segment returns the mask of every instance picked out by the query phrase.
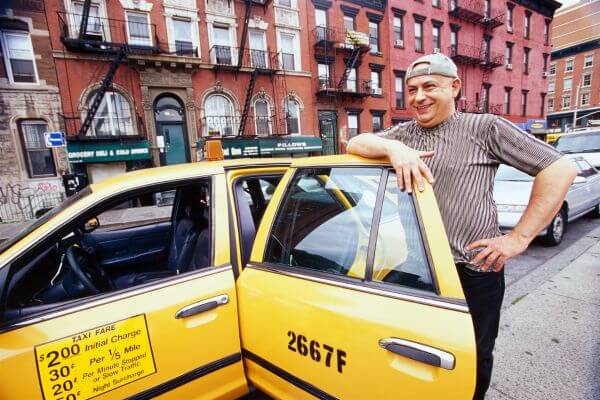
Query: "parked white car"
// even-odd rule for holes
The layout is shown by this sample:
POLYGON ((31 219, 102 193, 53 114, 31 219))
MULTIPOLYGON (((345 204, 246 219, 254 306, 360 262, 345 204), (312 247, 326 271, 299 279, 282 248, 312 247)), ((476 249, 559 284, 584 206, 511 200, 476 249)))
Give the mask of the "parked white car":
POLYGON ((587 130, 561 135, 554 144, 555 147, 564 154, 583 157, 593 166, 598 169, 600 169, 600 129, 589 129, 587 130))
MULTIPOLYGON (((582 156, 571 157, 578 170, 578 175, 569 189, 564 204, 547 228, 542 231, 539 235, 543 237, 544 242, 550 245, 558 245, 562 240, 568 223, 584 215, 589 212, 593 212, 596 216, 600 216, 600 172, 589 164, 582 156)), ((502 231, 509 231, 518 223, 529 201, 534 178, 512 167, 501 165, 495 177, 494 192, 494 200, 497 206, 499 224, 502 231)))

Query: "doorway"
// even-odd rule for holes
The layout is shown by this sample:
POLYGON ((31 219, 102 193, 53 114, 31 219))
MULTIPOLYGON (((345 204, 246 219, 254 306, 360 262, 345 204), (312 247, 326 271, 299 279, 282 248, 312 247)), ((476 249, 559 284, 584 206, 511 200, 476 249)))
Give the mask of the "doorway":
POLYGON ((337 120, 337 113, 334 111, 318 111, 319 133, 323 143, 322 155, 328 155, 337 154, 338 152, 337 120))
POLYGON ((159 156, 161 166, 177 164, 189 162, 189 146, 185 121, 184 109, 180 101, 172 95, 168 95, 160 97, 156 100, 154 108, 157 143, 160 152, 159 156))

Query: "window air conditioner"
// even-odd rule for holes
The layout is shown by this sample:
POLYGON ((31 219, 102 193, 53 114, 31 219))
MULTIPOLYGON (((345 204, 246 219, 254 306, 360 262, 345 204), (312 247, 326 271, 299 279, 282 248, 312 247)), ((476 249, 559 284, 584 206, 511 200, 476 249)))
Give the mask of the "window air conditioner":
POLYGON ((543 71, 543 77, 545 78, 549 76, 547 75, 549 75, 547 71, 543 71))
POLYGON ((372 94, 381 95, 382 93, 382 88, 375 87, 370 90, 372 90, 372 94))
POLYGON ((401 39, 396 39, 395 41, 395 45, 398 46, 403 47, 404 45, 403 40, 401 39))
POLYGON ((510 63, 509 62, 506 66, 507 69, 512 70, 513 68, 512 64, 510 63))
POLYGON ((440 51, 440 48, 434 48, 434 51, 432 52, 436 53, 440 53, 441 49, 440 51))

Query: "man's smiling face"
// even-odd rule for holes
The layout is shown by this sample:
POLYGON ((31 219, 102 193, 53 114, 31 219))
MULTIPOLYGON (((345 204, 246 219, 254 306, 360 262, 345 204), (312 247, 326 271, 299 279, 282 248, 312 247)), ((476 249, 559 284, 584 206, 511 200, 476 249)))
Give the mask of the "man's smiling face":
POLYGON ((408 103, 412 110, 418 123, 423 127, 428 128, 434 127, 439 124, 452 115, 455 111, 454 99, 459 93, 461 86, 461 80, 438 75, 420 75, 407 80, 408 103))

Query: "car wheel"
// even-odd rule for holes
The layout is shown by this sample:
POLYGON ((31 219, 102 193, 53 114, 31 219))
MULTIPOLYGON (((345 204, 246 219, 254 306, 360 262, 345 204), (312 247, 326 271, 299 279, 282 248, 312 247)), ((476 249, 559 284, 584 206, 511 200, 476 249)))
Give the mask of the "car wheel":
POLYGON ((551 246, 555 246, 561 243, 567 228, 567 213, 563 207, 556 215, 552 220, 549 226, 546 234, 543 239, 546 244, 551 246))

